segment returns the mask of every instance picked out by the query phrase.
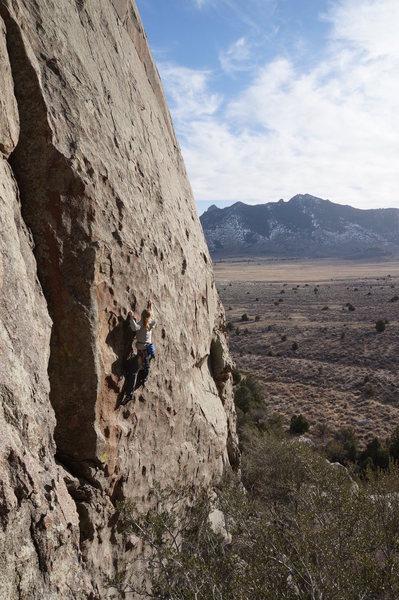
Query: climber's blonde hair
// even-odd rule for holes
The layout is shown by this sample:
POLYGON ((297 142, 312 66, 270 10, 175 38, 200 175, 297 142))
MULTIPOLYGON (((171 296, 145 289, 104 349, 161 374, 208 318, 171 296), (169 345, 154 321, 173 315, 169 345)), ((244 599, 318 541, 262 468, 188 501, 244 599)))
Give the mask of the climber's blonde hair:
POLYGON ((147 331, 149 328, 149 327, 151 315, 152 314, 150 310, 146 309, 145 308, 142 312, 142 320, 143 326, 147 331))

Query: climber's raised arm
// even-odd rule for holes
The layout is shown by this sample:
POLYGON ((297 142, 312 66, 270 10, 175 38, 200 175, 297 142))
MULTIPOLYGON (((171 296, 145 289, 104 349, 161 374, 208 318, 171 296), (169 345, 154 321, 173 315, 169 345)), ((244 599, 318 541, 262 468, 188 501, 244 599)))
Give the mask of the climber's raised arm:
POLYGON ((139 331, 141 326, 141 325, 136 322, 134 315, 132 311, 129 311, 128 315, 128 319, 130 328, 134 331, 139 331))
POLYGON ((156 319, 154 317, 154 306, 152 302, 151 297, 148 301, 147 306, 147 311, 149 311, 151 315, 149 323, 150 329, 152 329, 157 323, 156 319))

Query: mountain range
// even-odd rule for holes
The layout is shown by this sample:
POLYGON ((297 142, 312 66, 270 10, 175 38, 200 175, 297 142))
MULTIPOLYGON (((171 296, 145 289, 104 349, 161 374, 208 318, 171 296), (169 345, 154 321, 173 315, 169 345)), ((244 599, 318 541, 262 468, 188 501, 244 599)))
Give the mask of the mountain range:
POLYGON ((399 255, 399 208, 362 210, 345 205, 341 205, 307 194, 299 194, 287 201, 282 200, 259 205, 250 205, 238 202, 229 207, 220 209, 213 204, 200 218, 209 249, 213 257, 217 259, 230 257, 255 256, 328 258, 329 257, 354 258, 387 257, 399 255))

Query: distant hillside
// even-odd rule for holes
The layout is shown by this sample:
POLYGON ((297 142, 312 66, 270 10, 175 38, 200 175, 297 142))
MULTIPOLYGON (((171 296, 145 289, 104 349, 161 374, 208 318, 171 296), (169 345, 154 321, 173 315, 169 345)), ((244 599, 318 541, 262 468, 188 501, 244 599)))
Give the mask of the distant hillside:
POLYGON ((294 196, 291 200, 259 205, 246 205, 240 201, 229 207, 220 209, 213 205, 201 216, 201 222, 210 251, 214 258, 247 256, 334 257, 350 258, 387 257, 399 254, 399 209, 385 209, 363 210, 337 204, 306 194, 294 196))

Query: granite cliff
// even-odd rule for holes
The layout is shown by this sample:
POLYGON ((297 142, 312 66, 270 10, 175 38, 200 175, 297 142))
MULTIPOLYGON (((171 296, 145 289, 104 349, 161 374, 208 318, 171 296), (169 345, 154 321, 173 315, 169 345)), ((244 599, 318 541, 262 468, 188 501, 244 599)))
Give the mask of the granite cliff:
POLYGON ((105 579, 124 569, 141 549, 119 532, 115 515, 115 501, 129 497, 143 508, 150 505, 153 482, 213 485, 227 469, 238 468, 230 359, 226 343, 224 314, 215 287, 212 267, 157 70, 154 65, 135 3, 130 0, 0 0, 0 404, 0 599, 78 599, 115 597, 104 587, 105 579), (154 302, 158 324, 154 336, 157 354, 148 385, 138 393, 134 403, 116 407, 123 382, 124 364, 133 336, 125 324, 128 309, 141 310, 150 295, 154 302))

